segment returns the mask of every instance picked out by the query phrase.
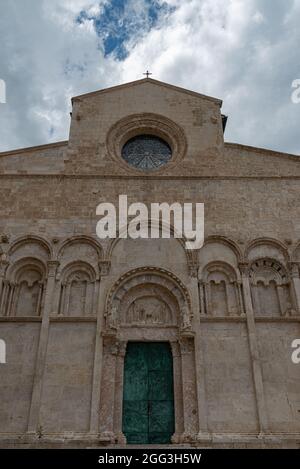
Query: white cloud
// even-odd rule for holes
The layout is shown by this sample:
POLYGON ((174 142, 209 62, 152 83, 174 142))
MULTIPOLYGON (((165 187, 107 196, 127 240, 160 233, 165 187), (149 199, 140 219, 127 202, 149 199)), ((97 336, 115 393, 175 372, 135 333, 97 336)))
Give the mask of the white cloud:
MULTIPOLYGON (((162 16, 155 28, 138 40, 133 36, 128 45, 130 54, 123 63, 111 57, 104 57, 103 47, 91 20, 78 25, 74 20, 83 9, 91 15, 97 15, 109 0, 2 0, 0 22, 0 75, 7 83, 7 105, 0 105, 0 151, 68 138, 70 102, 71 96, 142 77, 142 73, 149 68, 155 78, 224 99, 224 112, 230 114, 226 138, 232 141, 300 153, 298 124, 300 115, 300 106, 291 102, 291 82, 300 76, 300 68, 298 56, 300 7, 300 0, 227 0, 166 0, 169 5, 177 7, 171 16, 162 16)), ((127 9, 144 12, 145 0, 130 1, 127 9)))

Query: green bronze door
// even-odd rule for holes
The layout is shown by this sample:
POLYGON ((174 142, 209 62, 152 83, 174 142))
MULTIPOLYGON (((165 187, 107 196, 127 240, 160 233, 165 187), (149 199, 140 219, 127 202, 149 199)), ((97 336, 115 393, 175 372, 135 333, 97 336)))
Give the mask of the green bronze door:
POLYGON ((127 349, 125 361, 124 378, 123 421, 123 432, 127 439, 127 444, 167 444, 171 442, 171 437, 174 433, 174 402, 173 379, 173 365, 172 354, 168 343, 129 343, 127 349))

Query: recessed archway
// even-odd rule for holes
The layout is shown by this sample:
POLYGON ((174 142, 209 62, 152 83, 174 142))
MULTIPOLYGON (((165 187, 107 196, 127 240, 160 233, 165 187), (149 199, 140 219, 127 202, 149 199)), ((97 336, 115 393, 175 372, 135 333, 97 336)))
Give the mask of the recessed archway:
MULTIPOLYGON (((182 442, 192 438, 198 431, 198 422, 194 338, 192 327, 191 303, 187 289, 175 275, 165 270, 151 267, 143 267, 129 272, 121 277, 112 287, 107 297, 105 323, 103 335, 103 360, 100 413, 100 428, 101 440, 113 443, 125 443, 126 439, 122 431, 123 421, 124 361, 128 344, 133 343, 153 344, 166 343, 172 352, 173 385, 175 420, 175 431, 172 437, 174 443, 182 442)), ((155 439, 155 434, 150 437, 155 439)), ((158 444, 159 435, 156 440, 158 444)))

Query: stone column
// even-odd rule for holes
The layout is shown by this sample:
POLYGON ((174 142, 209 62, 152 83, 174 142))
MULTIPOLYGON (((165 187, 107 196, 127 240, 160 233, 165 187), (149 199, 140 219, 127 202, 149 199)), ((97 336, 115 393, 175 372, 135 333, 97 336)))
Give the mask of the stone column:
POLYGON ((199 425, 197 393, 197 387, 196 383, 197 377, 195 371, 196 366, 195 361, 195 354, 194 337, 186 333, 181 335, 180 342, 181 359, 182 379, 183 408, 184 426, 184 432, 182 442, 187 443, 195 441, 199 430, 199 425))
POLYGON ((8 280, 3 280, 2 287, 2 296, 0 306, 0 313, 3 317, 4 316, 6 315, 7 305, 7 299, 9 292, 10 285, 8 280))
POLYGON ((195 373, 196 377, 197 399, 198 429, 198 440, 202 440, 205 441, 209 439, 207 409, 205 383, 205 371, 203 350, 203 346, 201 338, 201 321, 199 295, 198 274, 198 269, 197 269, 194 276, 191 276, 189 284, 192 300, 194 315, 193 322, 195 334, 195 373))
POLYGON ((121 340, 118 344, 118 348, 116 360, 116 372, 115 379, 116 387, 115 394, 114 417, 114 433, 118 444, 126 444, 126 438, 122 430, 123 406, 123 396, 124 374, 124 361, 126 353, 127 342, 121 340))
POLYGON ((42 320, 37 357, 33 387, 28 424, 28 434, 35 434, 39 424, 39 415, 42 393, 42 388, 46 359, 51 311, 54 291, 56 274, 59 262, 55 261, 48 261, 48 272, 45 293, 44 309, 42 313, 42 320))
POLYGON ((71 288, 72 284, 69 280, 66 284, 65 289, 65 299, 64 312, 64 316, 69 316, 70 299, 71 293, 71 288))
POLYGON ((290 264, 290 273, 292 281, 293 291, 295 300, 295 304, 298 314, 300 314, 300 263, 298 263, 294 262, 290 264))
POLYGON ((248 336, 253 373, 253 374, 258 416, 258 421, 261 434, 268 432, 268 422, 265 399, 262 371, 257 338, 255 321, 251 296, 251 290, 249 276, 249 267, 248 263, 241 263, 239 266, 241 272, 244 297, 245 310, 247 322, 248 336))
POLYGON ((41 314, 42 301, 43 295, 43 283, 41 282, 39 282, 39 290, 37 306, 36 313, 37 316, 40 316, 41 314))
POLYGON ((97 280, 98 285, 97 306, 96 314, 97 318, 96 334, 95 347, 92 390, 90 424, 90 434, 99 435, 99 416, 100 410, 101 384, 101 380, 103 364, 103 338, 102 333, 104 329, 104 320, 106 296, 108 289, 108 285, 109 277, 108 279, 109 268, 107 268, 107 263, 99 262, 100 279, 97 280))
POLYGON ((242 284, 239 282, 237 282, 238 296, 239 311, 239 315, 243 315, 245 314, 243 301, 242 290, 242 284))
MULTIPOLYGON (((9 264, 8 261, 2 261, 4 260, 0 261, 0 304, 1 302, 2 295, 3 289, 5 276, 7 268, 9 264)), ((1 311, 0 309, 0 313, 1 315, 1 311)))
POLYGON ((10 286, 9 294, 7 298, 7 310, 6 315, 8 316, 12 316, 13 314, 12 307, 14 295, 14 292, 17 286, 15 283, 11 283, 10 286))
POLYGON ((114 410, 115 400, 116 384, 115 380, 116 374, 116 369, 118 350, 118 344, 116 336, 108 336, 103 336, 103 367, 101 375, 101 384, 100 407, 100 432, 99 441, 104 444, 115 443, 116 438, 114 432, 114 410))
POLYGON ((278 285, 276 282, 276 292, 278 301, 279 309, 279 313, 282 317, 286 315, 287 311, 287 305, 285 301, 284 294, 284 289, 285 285, 278 285))
POLYGON ((5 293, 5 276, 8 265, 9 267, 9 262, 7 261, 2 260, 1 262, 0 260, 0 315, 4 316, 4 300, 3 300, 5 293), (3 308, 3 312, 2 310, 3 308))
POLYGON ((173 359, 173 370, 174 392, 174 400, 175 422, 175 433, 172 437, 172 442, 175 444, 181 443, 180 442, 183 437, 184 429, 183 402, 182 374, 181 361, 180 348, 178 342, 171 342, 172 355, 173 359))
POLYGON ((206 315, 205 298, 204 287, 205 289, 204 282, 201 280, 200 279, 198 283, 199 289, 199 293, 200 309, 200 313, 202 316, 206 315))

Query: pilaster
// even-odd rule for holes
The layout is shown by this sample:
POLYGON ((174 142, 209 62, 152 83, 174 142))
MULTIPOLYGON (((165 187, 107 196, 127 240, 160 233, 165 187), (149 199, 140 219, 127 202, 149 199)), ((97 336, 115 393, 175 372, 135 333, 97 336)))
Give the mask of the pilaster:
POLYGON ((260 433, 263 434, 268 432, 268 422, 265 398, 261 363, 260 359, 254 314, 251 296, 251 291, 249 275, 249 263, 240 263, 239 266, 241 272, 246 316, 247 322, 248 336, 252 366, 257 407, 258 419, 260 433))
POLYGON ((42 389, 44 373, 45 369, 48 340, 51 310, 55 285, 56 274, 59 263, 58 261, 48 261, 48 272, 45 293, 44 309, 42 313, 42 320, 39 341, 33 387, 30 410, 28 424, 28 434, 35 434, 39 425, 39 414, 42 395, 42 389))

